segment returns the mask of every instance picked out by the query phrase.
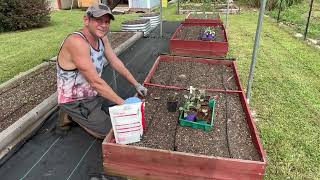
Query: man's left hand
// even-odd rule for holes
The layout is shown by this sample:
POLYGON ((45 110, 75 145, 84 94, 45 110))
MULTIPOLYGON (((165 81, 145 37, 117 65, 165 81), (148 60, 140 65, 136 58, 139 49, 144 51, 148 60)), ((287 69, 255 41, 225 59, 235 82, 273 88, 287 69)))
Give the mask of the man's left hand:
POLYGON ((139 83, 138 82, 135 86, 136 90, 141 96, 145 97, 147 94, 147 88, 146 88, 139 83))

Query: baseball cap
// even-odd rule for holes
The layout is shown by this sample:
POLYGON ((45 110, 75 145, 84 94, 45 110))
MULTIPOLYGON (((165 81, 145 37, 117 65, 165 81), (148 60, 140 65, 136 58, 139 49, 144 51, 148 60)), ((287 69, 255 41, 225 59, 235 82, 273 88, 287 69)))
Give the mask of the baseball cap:
POLYGON ((88 8, 86 12, 87 15, 93 17, 100 17, 106 14, 108 14, 113 21, 115 19, 110 9, 107 5, 100 3, 96 4, 95 4, 89 7, 88 8))

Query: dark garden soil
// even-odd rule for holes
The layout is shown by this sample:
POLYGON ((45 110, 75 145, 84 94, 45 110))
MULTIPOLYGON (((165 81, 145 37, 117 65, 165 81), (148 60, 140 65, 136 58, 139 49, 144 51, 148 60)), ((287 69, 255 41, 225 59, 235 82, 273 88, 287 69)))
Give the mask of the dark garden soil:
MULTIPOLYGON (((31 110, 51 95, 56 91, 56 67, 54 62, 49 65, 41 68, 25 76, 19 80, 7 87, 0 89, 0 132, 6 129, 20 118, 31 110)), ((117 47, 135 34, 131 32, 118 32, 116 33, 112 33, 111 44, 113 48, 117 47)))
POLYGON ((225 35, 224 37, 224 32, 222 28, 222 26, 218 25, 216 26, 183 26, 180 30, 176 35, 175 39, 190 40, 200 40, 201 35, 205 32, 206 28, 211 27, 214 32, 216 33, 215 38, 211 41, 222 42, 226 42, 225 35))
POLYGON ((178 92, 178 107, 182 105, 184 99, 183 95, 188 93, 188 91, 178 90, 172 90, 155 87, 148 87, 149 94, 145 102, 145 120, 147 125, 147 129, 141 141, 132 145, 175 151, 200 154, 219 157, 223 157, 248 160, 260 161, 261 158, 251 139, 251 137, 247 123, 245 114, 238 94, 234 93, 230 94, 224 93, 206 93, 217 100, 216 101, 214 127, 212 131, 206 132, 200 129, 194 129, 190 127, 181 127, 178 123, 179 112, 169 112, 167 109, 167 99, 176 92, 178 92))
MULTIPOLYGON (((174 150, 175 138, 175 134, 177 126, 179 113, 175 112, 170 112, 166 109, 167 105, 167 98, 175 92, 171 90, 148 87, 148 95, 145 102, 145 123, 147 127, 147 132, 143 135, 143 140, 133 145, 148 147, 158 149, 170 150, 174 150)), ((183 96, 180 92, 177 97, 180 103, 183 96)))
POLYGON ((158 16, 161 14, 157 13, 145 13, 139 16, 142 17, 151 17, 158 16))
POLYGON ((123 22, 122 24, 131 25, 140 24, 144 24, 148 22, 149 21, 151 20, 147 19, 139 19, 137 20, 131 20, 123 22))
POLYGON ((0 127, 1 132, 8 127, 21 117, 27 113, 32 109, 43 101, 56 91, 56 68, 55 63, 50 63, 50 65, 41 68, 33 72, 26 76, 17 82, 7 87, 0 90, 0 120, 1 118, 0 127))
POLYGON ((187 61, 181 62, 183 61, 166 61, 168 62, 161 61, 150 81, 151 83, 176 86, 186 88, 190 86, 196 87, 202 89, 220 89, 222 90, 226 88, 226 90, 240 90, 240 87, 237 87, 232 67, 224 65, 213 65, 197 62, 187 61))
POLYGON ((111 39, 110 43, 111 43, 112 48, 114 49, 127 40, 132 37, 135 33, 133 32, 112 32, 110 36, 109 34, 109 40, 111 39))

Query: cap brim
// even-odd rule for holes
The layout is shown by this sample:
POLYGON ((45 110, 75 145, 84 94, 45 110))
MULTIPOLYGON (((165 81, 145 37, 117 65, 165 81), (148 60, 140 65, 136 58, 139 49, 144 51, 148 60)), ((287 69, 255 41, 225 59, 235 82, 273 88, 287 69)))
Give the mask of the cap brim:
POLYGON ((93 17, 97 17, 95 18, 100 17, 107 14, 108 16, 109 14, 109 17, 113 20, 115 20, 114 16, 112 16, 114 15, 108 12, 100 12, 102 13, 94 14, 93 13, 93 17))

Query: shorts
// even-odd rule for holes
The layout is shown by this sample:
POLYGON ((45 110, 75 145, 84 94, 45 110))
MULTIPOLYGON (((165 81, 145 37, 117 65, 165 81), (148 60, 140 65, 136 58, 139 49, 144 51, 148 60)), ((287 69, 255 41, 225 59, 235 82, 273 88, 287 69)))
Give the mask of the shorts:
POLYGON ((98 96, 94 97, 90 97, 89 99, 80 100, 72 102, 67 103, 59 104, 60 108, 64 111, 71 117, 73 121, 86 128, 92 131, 100 136, 106 136, 107 134, 110 130, 112 126, 111 121, 109 114, 108 108, 103 107, 102 104, 104 100, 102 97, 98 96))

